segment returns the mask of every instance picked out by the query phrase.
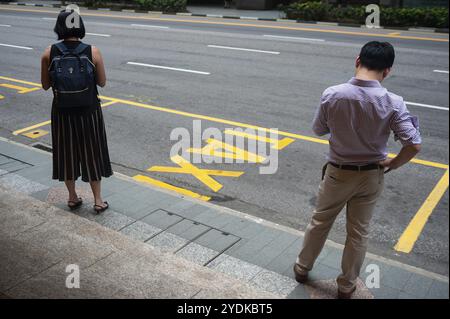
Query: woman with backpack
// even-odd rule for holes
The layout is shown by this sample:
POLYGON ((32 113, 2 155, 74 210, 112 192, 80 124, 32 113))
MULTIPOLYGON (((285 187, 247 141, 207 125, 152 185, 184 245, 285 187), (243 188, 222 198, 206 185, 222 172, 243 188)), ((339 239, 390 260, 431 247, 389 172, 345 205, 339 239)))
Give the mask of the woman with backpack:
POLYGON ((98 213, 102 212, 108 208, 108 203, 103 201, 101 194, 101 177, 110 177, 113 173, 110 161, 104 122, 97 89, 97 85, 104 87, 106 82, 105 70, 103 60, 99 50, 80 41, 85 35, 85 28, 82 20, 77 11, 60 11, 54 29, 60 42, 52 45, 45 50, 41 60, 41 80, 43 89, 48 90, 51 86, 54 96, 51 117, 53 168, 52 178, 60 181, 64 181, 69 193, 68 205, 70 209, 76 209, 82 205, 82 199, 78 197, 75 186, 75 181, 81 176, 82 181, 89 182, 95 199, 94 210, 98 213))

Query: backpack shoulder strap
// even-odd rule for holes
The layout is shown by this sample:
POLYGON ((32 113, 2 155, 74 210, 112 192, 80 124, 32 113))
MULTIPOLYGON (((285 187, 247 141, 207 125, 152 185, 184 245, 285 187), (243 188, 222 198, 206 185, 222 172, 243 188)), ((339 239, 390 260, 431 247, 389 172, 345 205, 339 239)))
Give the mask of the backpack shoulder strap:
POLYGON ((88 46, 88 45, 84 43, 80 43, 72 52, 77 55, 80 55, 88 46))
POLYGON ((68 51, 69 53, 69 50, 66 45, 62 42, 59 42, 55 44, 56 48, 63 54, 67 53, 68 51))

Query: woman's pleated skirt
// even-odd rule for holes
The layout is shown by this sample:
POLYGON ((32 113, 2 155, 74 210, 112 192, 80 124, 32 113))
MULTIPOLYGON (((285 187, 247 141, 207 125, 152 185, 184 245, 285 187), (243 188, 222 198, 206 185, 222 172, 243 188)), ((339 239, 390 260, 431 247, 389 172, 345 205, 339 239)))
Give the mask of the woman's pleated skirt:
POLYGON ((53 105, 51 120, 53 161, 53 171, 52 178, 61 181, 72 180, 76 180, 81 176, 82 181, 87 182, 96 181, 100 181, 102 177, 108 177, 113 174, 108 151, 106 132, 101 107, 96 107, 88 113, 64 113, 59 111, 53 105))

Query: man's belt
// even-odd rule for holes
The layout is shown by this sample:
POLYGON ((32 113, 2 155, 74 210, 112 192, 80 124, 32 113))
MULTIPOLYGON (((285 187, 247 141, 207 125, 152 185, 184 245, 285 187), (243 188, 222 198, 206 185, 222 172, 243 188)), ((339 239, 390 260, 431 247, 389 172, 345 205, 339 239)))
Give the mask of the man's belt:
POLYGON ((369 164, 360 166, 356 165, 342 165, 330 162, 329 163, 329 164, 337 168, 345 170, 360 171, 366 171, 371 170, 380 169, 384 168, 381 165, 377 164, 369 164))

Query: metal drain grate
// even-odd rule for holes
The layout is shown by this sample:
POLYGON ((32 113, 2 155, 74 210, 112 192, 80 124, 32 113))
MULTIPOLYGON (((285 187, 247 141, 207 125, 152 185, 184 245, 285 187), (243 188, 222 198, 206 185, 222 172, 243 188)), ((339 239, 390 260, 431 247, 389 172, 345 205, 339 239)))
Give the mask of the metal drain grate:
POLYGON ((31 145, 32 147, 48 152, 52 153, 50 152, 52 152, 52 148, 49 146, 42 143, 36 143, 31 145))

